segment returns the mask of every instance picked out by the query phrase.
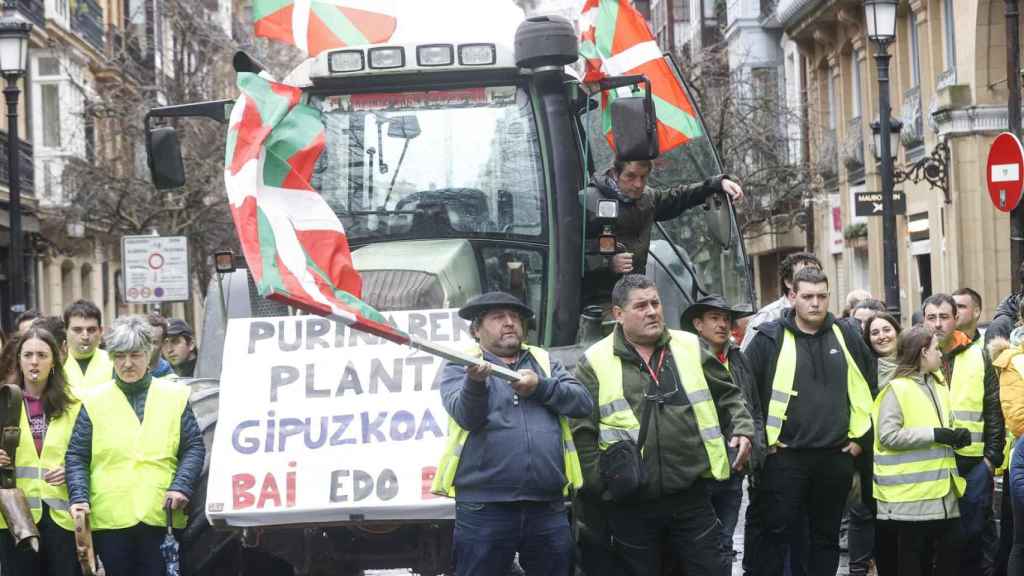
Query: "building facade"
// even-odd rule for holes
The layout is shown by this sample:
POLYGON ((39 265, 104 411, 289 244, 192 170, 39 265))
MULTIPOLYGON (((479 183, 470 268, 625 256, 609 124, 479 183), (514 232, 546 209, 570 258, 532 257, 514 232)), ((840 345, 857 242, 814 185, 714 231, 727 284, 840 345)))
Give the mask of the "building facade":
MULTIPOLYGON (((982 294, 987 319, 995 306, 1011 289, 1008 216, 992 207, 985 184, 985 166, 989 148, 996 134, 1007 129, 1006 47, 1003 3, 994 1, 906 0, 899 4, 896 41, 889 47, 892 113, 903 122, 897 154, 897 189, 906 197, 906 212, 896 217, 902 310, 906 319, 931 293, 948 292, 967 285, 982 294), (948 172, 936 181, 929 181, 913 168, 928 162, 948 172)), ((795 92, 806 94, 811 158, 822 177, 822 188, 815 203, 816 225, 814 247, 833 280, 834 309, 840 309, 842 295, 854 288, 867 288, 875 295, 884 295, 881 218, 856 215, 855 194, 881 191, 870 123, 878 118, 878 74, 874 56, 875 47, 865 38, 863 2, 832 0, 781 0, 774 15, 798 50, 801 70, 797 78, 787 78, 787 83, 804 82, 795 92)))
MULTIPOLYGON (((100 167, 114 176, 148 183, 149 178, 144 146, 140 134, 142 113, 111 109, 109 94, 142 95, 154 102, 166 103, 161 87, 174 80, 173 52, 177 38, 163 0, 45 0, 43 17, 34 21, 39 39, 29 51, 28 125, 34 175, 31 207, 37 210, 38 220, 30 219, 26 232, 37 232, 28 244, 33 247, 33 261, 28 268, 29 306, 47 314, 60 314, 67 305, 80 298, 93 301, 102 309, 105 325, 119 315, 145 312, 150 307, 126 303, 121 258, 121 236, 89 222, 74 200, 102 183, 67 176, 70 165, 100 167)), ((203 298, 196 286, 191 301, 161 305, 163 315, 187 319, 199 333, 203 312, 203 298)), ((228 35, 231 31, 232 2, 211 2, 201 5, 228 35)), ((157 225, 144 232, 161 233, 157 225)))

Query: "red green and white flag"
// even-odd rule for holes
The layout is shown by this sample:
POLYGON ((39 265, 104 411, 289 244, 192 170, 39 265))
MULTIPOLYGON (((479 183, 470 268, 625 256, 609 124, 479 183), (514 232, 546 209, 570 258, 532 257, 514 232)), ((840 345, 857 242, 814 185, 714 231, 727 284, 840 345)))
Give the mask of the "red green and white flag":
POLYGON ((314 56, 326 50, 355 45, 372 44, 389 41, 396 28, 397 20, 393 13, 392 4, 389 0, 253 0, 252 7, 256 35, 294 45, 309 55, 314 56))
POLYGON ((325 146, 325 130, 318 111, 300 102, 301 90, 252 73, 239 73, 237 82, 242 94, 236 101, 230 118, 225 163, 225 182, 240 243, 251 273, 261 295, 315 314, 336 318, 356 329, 372 333, 400 344, 409 343, 409 336, 392 325, 376 310, 360 300, 362 279, 354 268, 344 228, 324 198, 309 185, 313 169, 325 146))
MULTIPOLYGON (((591 83, 610 76, 643 75, 650 81, 658 124, 660 150, 662 154, 704 133, 685 89, 666 61, 642 15, 634 8, 629 0, 585 0, 581 10, 580 27, 581 32, 579 52, 585 63, 584 83, 591 83)), ((609 105, 616 95, 613 91, 602 92, 603 127, 607 139, 614 148, 609 105)))

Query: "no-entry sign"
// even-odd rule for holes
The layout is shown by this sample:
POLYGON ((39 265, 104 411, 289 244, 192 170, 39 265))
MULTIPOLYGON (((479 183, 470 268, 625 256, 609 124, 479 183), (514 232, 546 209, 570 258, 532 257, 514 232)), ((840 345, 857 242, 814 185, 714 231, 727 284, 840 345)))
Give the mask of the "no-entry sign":
POLYGON ((1015 135, 1005 131, 997 136, 990 149, 988 156, 986 178, 990 198, 997 209, 1006 212, 1014 210, 1020 201, 1022 190, 1024 186, 1024 147, 1015 135))

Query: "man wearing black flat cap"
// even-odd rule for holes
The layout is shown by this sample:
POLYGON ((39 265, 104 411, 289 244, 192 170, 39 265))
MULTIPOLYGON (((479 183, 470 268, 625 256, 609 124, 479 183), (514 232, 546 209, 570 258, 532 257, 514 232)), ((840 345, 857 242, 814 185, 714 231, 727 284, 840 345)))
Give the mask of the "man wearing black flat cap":
POLYGON ((432 488, 435 493, 456 498, 456 519, 454 537, 456 575, 507 574, 516 554, 527 575, 568 575, 572 562, 573 541, 565 502, 571 490, 582 486, 582 473, 566 417, 589 416, 595 404, 587 390, 558 363, 551 361, 546 350, 525 344, 526 323, 535 313, 514 296, 500 292, 491 292, 472 298, 458 313, 471 323, 470 332, 479 344, 470 352, 490 363, 519 372, 520 379, 512 383, 494 376, 488 363, 469 367, 446 362, 440 373, 440 391, 450 417, 447 450, 438 467, 432 488))
MULTIPOLYGON (((749 366, 737 346, 731 340, 732 329, 738 319, 752 315, 751 311, 736 310, 721 296, 713 294, 701 298, 684 311, 681 323, 683 329, 695 333, 700 337, 701 346, 710 353, 703 357, 705 364, 713 363, 726 370, 733 382, 742 390, 746 406, 753 419, 755 432, 751 442, 752 448, 747 471, 757 471, 765 458, 765 436, 761 405, 749 366)), ((734 471, 729 479, 711 484, 711 496, 712 504, 722 524, 722 537, 723 549, 728 553, 732 553, 733 537, 741 505, 743 474, 734 471)), ((712 369, 706 365, 705 370, 712 369)))

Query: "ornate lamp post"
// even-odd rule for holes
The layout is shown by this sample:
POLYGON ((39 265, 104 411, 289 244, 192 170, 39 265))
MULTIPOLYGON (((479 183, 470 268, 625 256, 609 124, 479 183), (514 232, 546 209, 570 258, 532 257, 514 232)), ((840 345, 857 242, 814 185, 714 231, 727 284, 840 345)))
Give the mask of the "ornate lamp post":
POLYGON ((4 3, 4 13, 0 21, 0 72, 7 81, 3 91, 7 106, 8 138, 8 165, 10 228, 10 248, 8 268, 8 278, 10 286, 10 305, 11 325, 15 316, 25 310, 23 259, 20 194, 20 139, 18 131, 18 103, 20 92, 17 81, 25 74, 27 66, 27 53, 32 24, 17 16, 15 2, 8 1, 4 3))
POLYGON ((885 300, 889 312, 899 319, 901 307, 899 283, 895 215, 893 203, 893 163, 894 143, 880 135, 892 134, 890 115, 889 62, 888 46, 895 38, 896 14, 898 0, 864 0, 867 37, 876 45, 875 57, 878 71, 879 93, 879 120, 876 140, 881 170, 883 209, 883 245, 885 300))

